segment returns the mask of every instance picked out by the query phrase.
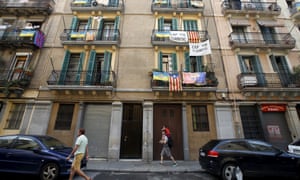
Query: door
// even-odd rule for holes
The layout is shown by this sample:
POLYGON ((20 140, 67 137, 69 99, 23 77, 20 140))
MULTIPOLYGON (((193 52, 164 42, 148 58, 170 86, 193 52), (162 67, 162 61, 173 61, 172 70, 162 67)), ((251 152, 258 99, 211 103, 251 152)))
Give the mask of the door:
POLYGON ((284 112, 266 112, 264 113, 263 114, 263 120, 262 122, 265 135, 267 141, 272 144, 282 149, 286 149, 287 145, 291 142, 292 142, 291 136, 285 117, 284 112))
POLYGON ((86 107, 84 115, 83 125, 86 130, 86 134, 89 139, 89 145, 88 143, 89 152, 89 156, 91 157, 102 158, 107 158, 108 156, 108 152, 109 136, 110 132, 111 116, 112 108, 111 104, 87 104, 86 107))
POLYGON ((143 109, 141 104, 124 104, 123 106, 122 127, 120 156, 121 160, 122 158, 131 159, 140 159, 142 156, 142 138, 143 126, 142 122, 143 118, 143 109))
POLYGON ((182 124, 182 109, 181 105, 175 104, 163 104, 161 105, 156 105, 154 106, 154 110, 153 139, 153 159, 155 160, 159 160, 160 158, 160 154, 162 147, 162 145, 158 143, 161 138, 161 130, 163 125, 167 126, 170 130, 173 141, 173 146, 171 150, 172 154, 176 160, 182 160, 184 159, 183 152, 183 145, 182 124))

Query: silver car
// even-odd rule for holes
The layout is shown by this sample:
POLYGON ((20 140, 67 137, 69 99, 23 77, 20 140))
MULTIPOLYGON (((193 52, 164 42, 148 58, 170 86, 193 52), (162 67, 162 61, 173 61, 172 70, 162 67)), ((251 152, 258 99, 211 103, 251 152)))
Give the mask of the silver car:
POLYGON ((300 154, 300 139, 297 140, 288 145, 288 152, 296 154, 300 154))

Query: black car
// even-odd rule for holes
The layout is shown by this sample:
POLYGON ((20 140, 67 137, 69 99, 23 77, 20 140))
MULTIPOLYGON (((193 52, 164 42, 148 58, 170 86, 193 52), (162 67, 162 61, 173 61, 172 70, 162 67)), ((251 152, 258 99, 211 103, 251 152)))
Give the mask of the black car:
MULTIPOLYGON (((65 175, 69 175, 72 162, 72 160, 66 160, 66 157, 71 153, 72 149, 71 147, 67 147, 60 141, 52 137, 45 135, 8 135, 4 136, 0 136, 0 172, 9 173, 16 173, 38 175, 41 180, 54 180, 61 176, 65 175)), ((83 163, 82 166, 86 166, 86 159, 83 163)))
POLYGON ((279 149, 264 141, 248 139, 224 139, 220 140, 216 139, 217 140, 211 140, 199 149, 199 163, 203 169, 211 173, 220 177, 224 180, 241 179, 245 177, 299 177, 300 175, 300 156, 298 155, 289 153, 279 149))

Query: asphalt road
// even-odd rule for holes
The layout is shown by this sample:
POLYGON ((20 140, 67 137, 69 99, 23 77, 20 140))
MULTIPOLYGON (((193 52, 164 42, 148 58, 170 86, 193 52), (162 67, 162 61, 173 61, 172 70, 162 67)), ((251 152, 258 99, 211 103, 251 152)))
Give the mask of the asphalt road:
MULTIPOLYGON (((177 173, 173 172, 165 173, 135 173, 137 172, 132 173, 112 172, 101 172, 89 171, 85 173, 91 177, 95 180, 219 180, 211 175, 210 175, 206 173, 177 173)), ((10 174, 2 173, 0 175, 0 179, 3 180, 14 180, 18 179, 23 180, 23 179, 34 180, 39 180, 38 176, 10 174)), ((75 176, 73 180, 84 180, 82 177, 76 176, 75 176)), ((68 180, 68 177, 63 177, 58 180, 68 180)))

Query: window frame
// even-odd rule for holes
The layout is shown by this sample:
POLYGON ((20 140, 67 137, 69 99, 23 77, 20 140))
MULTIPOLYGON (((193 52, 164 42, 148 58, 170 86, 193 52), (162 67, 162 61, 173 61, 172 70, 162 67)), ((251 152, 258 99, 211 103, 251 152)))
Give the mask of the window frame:
POLYGON ((192 121, 193 131, 202 132, 206 132, 210 130, 209 119, 208 113, 208 109, 206 105, 192 105, 191 108, 192 121), (194 108, 198 108, 198 110, 196 109, 194 108), (204 110, 205 112, 202 111, 204 110), (205 125, 206 123, 206 127, 205 125))

